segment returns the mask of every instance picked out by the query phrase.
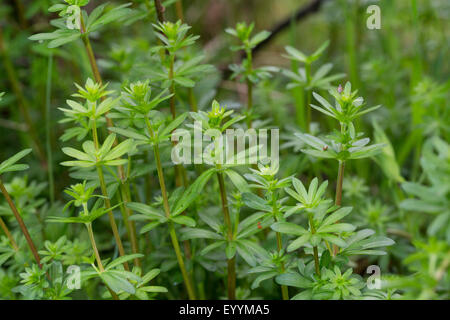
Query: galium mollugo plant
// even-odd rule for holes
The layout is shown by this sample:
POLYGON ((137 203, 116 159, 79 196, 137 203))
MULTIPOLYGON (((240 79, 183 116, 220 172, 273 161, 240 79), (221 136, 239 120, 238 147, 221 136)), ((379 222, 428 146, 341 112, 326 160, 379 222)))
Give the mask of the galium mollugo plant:
MULTIPOLYGON (((284 208, 283 203, 287 198, 280 198, 280 191, 290 185, 290 178, 284 178, 279 180, 275 177, 278 171, 279 167, 278 163, 272 163, 266 166, 260 163, 257 170, 250 168, 251 173, 243 175, 248 181, 252 182, 248 187, 264 191, 263 198, 253 193, 245 193, 243 197, 244 204, 253 209, 260 211, 259 218, 262 220, 269 218, 275 223, 283 218, 283 212, 284 208)), ((252 268, 250 272, 260 274, 255 280, 252 285, 253 289, 257 287, 261 281, 269 279, 285 272, 287 260, 284 254, 285 250, 283 246, 282 237, 280 233, 276 232, 277 251, 271 254, 266 255, 266 259, 261 264, 263 265, 252 268)), ((289 299, 288 287, 281 285, 282 297, 285 301, 289 299)), ((262 229, 261 221, 258 221, 258 227, 262 229)))
MULTIPOLYGON (((55 223, 80 223, 85 225, 86 227, 93 251, 93 255, 97 264, 96 266, 93 260, 89 261, 93 269, 92 271, 84 271, 85 280, 90 279, 94 276, 98 276, 106 285, 111 295, 114 299, 118 299, 117 294, 121 293, 136 294, 136 287, 128 281, 132 281, 136 283, 141 283, 142 279, 137 274, 123 269, 123 265, 127 262, 136 258, 136 254, 129 255, 124 255, 108 263, 102 262, 93 231, 93 222, 105 214, 110 212, 114 208, 108 207, 103 207, 99 206, 100 202, 95 203, 93 207, 89 210, 89 201, 96 197, 101 200, 106 197, 94 195, 95 187, 87 187, 86 181, 72 186, 65 192, 74 199, 67 203, 66 208, 71 205, 81 209, 77 217, 49 217, 47 221, 55 223)), ((144 256, 141 254, 137 254, 140 257, 144 256)))

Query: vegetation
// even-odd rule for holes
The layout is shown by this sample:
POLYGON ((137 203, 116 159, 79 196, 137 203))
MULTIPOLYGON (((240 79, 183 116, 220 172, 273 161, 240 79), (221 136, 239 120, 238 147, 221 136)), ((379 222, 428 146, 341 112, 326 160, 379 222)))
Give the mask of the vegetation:
POLYGON ((449 110, 450 86, 448 1, 359 1, 355 0, 303 1, 226 1, 138 0, 127 3, 81 0, 15 0, 0 3, 0 76, 0 193, 0 299, 285 299, 449 299, 450 286, 450 181, 449 110), (259 132, 259 142, 237 151, 229 159, 224 138, 231 128, 241 132, 259 132), (365 22, 374 14, 366 10, 373 3, 381 10, 381 29, 369 29, 365 22), (276 149, 278 133, 266 139, 272 150, 264 156, 260 133, 279 128, 280 151, 276 149), (197 152, 198 133, 206 147, 197 152))

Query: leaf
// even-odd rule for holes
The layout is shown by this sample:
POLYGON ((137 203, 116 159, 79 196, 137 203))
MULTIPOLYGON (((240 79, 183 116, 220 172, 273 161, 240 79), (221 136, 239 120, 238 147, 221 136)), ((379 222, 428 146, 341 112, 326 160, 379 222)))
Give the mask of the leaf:
POLYGON ((324 227, 333 223, 341 219, 346 216, 352 211, 352 207, 342 207, 340 208, 330 215, 322 222, 321 227, 324 227))
POLYGON ((159 221, 154 221, 147 224, 140 229, 140 234, 143 234, 152 230, 160 225, 162 223, 159 221))
POLYGON ((307 60, 307 56, 300 51, 290 46, 286 46, 285 49, 288 53, 289 55, 289 59, 293 59, 302 62, 306 62, 307 60))
POLYGON ((205 185, 215 171, 215 169, 211 168, 201 174, 187 189, 182 196, 178 201, 172 213, 172 216, 175 216, 183 212, 198 196, 202 191, 205 185))
POLYGON ((277 232, 279 232, 285 234, 290 234, 299 236, 307 232, 304 228, 300 226, 293 223, 287 222, 277 222, 273 224, 272 223, 271 229, 277 232))
POLYGON ((17 162, 28 154, 33 150, 31 149, 26 149, 19 152, 13 156, 8 159, 4 161, 0 164, 0 174, 4 172, 5 169, 11 166, 17 162))
POLYGON ((265 200, 252 193, 246 193, 242 194, 242 199, 245 204, 249 207, 256 210, 270 212, 272 211, 272 207, 270 205, 269 206, 265 200))
POLYGON ((121 256, 110 263, 106 266, 105 270, 109 270, 115 267, 128 261, 132 260, 136 258, 141 258, 145 256, 142 254, 131 254, 129 255, 121 256))
POLYGON ((248 184, 244 178, 239 174, 235 171, 231 169, 226 169, 228 170, 224 170, 225 174, 229 177, 231 181, 238 190, 242 193, 250 192, 250 190, 248 184))
POLYGON ((133 140, 129 139, 126 140, 122 142, 114 148, 105 156, 103 160, 108 161, 119 158, 120 157, 124 154, 130 152, 133 146, 133 140))
POLYGON ((228 242, 225 250, 226 256, 228 260, 232 259, 235 256, 237 248, 236 242, 232 241, 230 242, 228 242))
POLYGON ((279 274, 275 271, 266 271, 268 272, 264 272, 257 277, 253 282, 251 286, 252 291, 253 290, 257 288, 258 288, 260 283, 265 280, 270 279, 278 275, 279 274))
POLYGON ((196 223, 194 219, 190 217, 182 215, 178 215, 180 216, 172 217, 171 219, 174 223, 185 225, 189 227, 195 227, 196 223))
POLYGON ((143 214, 148 217, 152 219, 156 219, 161 220, 161 217, 162 218, 166 219, 165 215, 159 210, 155 208, 141 203, 135 202, 129 202, 125 204, 127 205, 126 206, 132 210, 143 214))
POLYGON ((336 223, 338 224, 334 224, 325 226, 321 226, 317 231, 319 233, 332 233, 349 232, 354 231, 356 227, 354 225, 346 223, 336 223))
POLYGON ((297 273, 286 273, 276 277, 276 281, 279 285, 283 285, 295 287, 300 288, 309 288, 311 285, 311 281, 303 277, 297 273))
POLYGON ((310 240, 311 236, 311 234, 310 233, 306 233, 292 242, 288 245, 287 250, 289 252, 293 251, 299 248, 305 244, 310 240))
POLYGON ((184 228, 182 229, 181 230, 181 236, 180 238, 182 241, 192 239, 198 238, 211 239, 221 240, 223 238, 218 234, 208 230, 195 228, 184 228))
POLYGON ((135 289, 133 285, 125 279, 112 273, 108 272, 103 272, 99 274, 100 277, 110 289, 116 293, 123 291, 133 294, 135 293, 135 289))

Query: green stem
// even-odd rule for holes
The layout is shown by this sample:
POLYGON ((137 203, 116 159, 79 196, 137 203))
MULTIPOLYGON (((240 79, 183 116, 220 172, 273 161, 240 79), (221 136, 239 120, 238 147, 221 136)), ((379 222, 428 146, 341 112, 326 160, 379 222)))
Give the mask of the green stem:
POLYGON ((54 202, 55 194, 54 196, 55 190, 54 186, 53 165, 52 153, 51 142, 51 112, 50 108, 51 100, 52 75, 53 57, 53 52, 50 51, 48 61, 47 79, 46 90, 46 147, 48 163, 48 174, 49 186, 50 200, 52 205, 54 202))
MULTIPOLYGON (((194 300, 196 299, 194 290, 192 285, 187 271, 185 265, 173 223, 169 221, 169 232, 171 239, 175 252, 180 269, 182 273, 183 278, 188 294, 190 300, 194 300)), ((171 215, 167 192, 162 167, 160 155, 159 146, 157 143, 153 143, 153 147, 157 170, 158 177, 162 195, 163 199, 163 205, 165 212, 167 218, 170 219, 171 215)), ((147 128, 151 137, 154 138, 154 133, 149 118, 145 117, 147 128)))
MULTIPOLYGON (((315 246, 313 247, 313 251, 315 267, 316 274, 320 277, 320 265, 319 261, 318 250, 317 246, 315 246)), ((314 227, 312 216, 309 217, 309 222, 311 230, 311 233, 315 235, 316 231, 314 227)))
MULTIPOLYGON (((247 87, 247 110, 249 113, 249 117, 248 115, 247 122, 248 128, 252 128, 252 120, 250 116, 250 112, 253 106, 253 84, 248 77, 246 81, 247 87)), ((253 69, 252 62, 252 54, 251 50, 246 50, 247 59, 248 63, 248 67, 247 72, 248 74, 252 73, 253 69)))
MULTIPOLYGON (((100 272, 104 272, 105 271, 101 259, 96 243, 94 235, 92 228, 92 224, 91 223, 87 223, 86 225, 88 232, 90 240, 96 259, 100 272)), ((119 300, 119 299, 115 292, 107 286, 107 288, 109 291, 114 300, 119 300)), ((86 212, 86 207, 85 210, 86 212)))
MULTIPOLYGON (((221 200, 224 217, 225 224, 227 228, 228 241, 231 242, 233 241, 233 234, 231 220, 229 212, 229 208, 227 199, 227 195, 225 187, 225 184, 222 172, 218 171, 217 174, 219 184, 221 200)), ((236 280, 235 261, 235 257, 231 258, 233 259, 228 259, 227 264, 228 269, 227 276, 228 299, 232 300, 236 299, 235 290, 236 292, 236 280)), ((217 165, 217 169, 220 169, 220 165, 217 165)))
POLYGON ((196 112, 198 112, 198 108, 193 88, 188 88, 188 93, 189 101, 191 109, 191 111, 196 112))
MULTIPOLYGON (((101 190, 103 197, 105 197, 104 202, 105 200, 105 206, 108 210, 108 214, 109 220, 116 244, 117 244, 120 256, 124 256, 125 252, 123 246, 117 226, 115 221, 113 211, 112 213, 110 199, 108 196, 106 184, 104 178, 103 170, 101 165, 96 165, 97 172, 99 179, 101 190)), ((92 130, 94 145, 97 152, 99 149, 99 144, 96 123, 93 119, 92 130)), ((125 269, 129 271, 129 267, 127 261, 124 264, 125 269)))
POLYGON ((336 190, 336 194, 335 203, 337 206, 341 206, 342 200, 342 194, 343 182, 345 166, 345 161, 341 161, 340 159, 339 164, 338 173, 336 190))
POLYGON ((311 109, 310 105, 311 101, 311 93, 309 89, 307 89, 311 82, 311 65, 308 63, 306 63, 305 66, 306 81, 307 81, 306 85, 304 88, 304 95, 306 98, 306 106, 305 104, 306 112, 306 132, 310 133, 311 113, 311 109))
MULTIPOLYGON (((276 222, 278 221, 276 216, 278 212, 277 204, 274 191, 273 193, 272 191, 272 200, 271 198, 272 204, 272 208, 274 215, 274 221, 276 222)), ((283 248, 281 234, 278 232, 276 232, 277 245, 278 253, 280 253, 283 248)), ((288 288, 284 285, 281 285, 282 296, 283 300, 289 300, 288 288)), ((281 270, 283 274, 285 270, 285 267, 284 262, 281 262, 281 270)))
POLYGON ((0 177, 0 189, 6 199, 6 200, 12 211, 18 223, 21 230, 25 237, 29 247, 36 261, 40 268, 42 268, 39 255, 35 245, 31 238, 31 237, 25 224, 16 207, 9 194, 4 186, 2 181, 0 177))

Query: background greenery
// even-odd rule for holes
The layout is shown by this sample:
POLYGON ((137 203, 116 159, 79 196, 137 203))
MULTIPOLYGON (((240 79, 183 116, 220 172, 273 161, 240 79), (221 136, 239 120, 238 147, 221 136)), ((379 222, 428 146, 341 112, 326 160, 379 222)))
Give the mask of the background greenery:
MULTIPOLYGON (((281 68, 269 78, 261 77, 253 88, 254 125, 280 127, 282 144, 279 177, 296 176, 308 186, 313 177, 329 181, 328 195, 333 198, 338 168, 326 159, 315 159, 301 152, 306 143, 293 135, 306 130, 299 87, 286 87, 293 80, 280 70, 297 70, 299 63, 286 58, 285 46, 291 46, 309 55, 329 39, 329 46, 313 66, 314 70, 326 63, 333 63, 333 74, 344 73, 345 77, 332 83, 335 87, 349 81, 368 104, 383 106, 356 121, 355 126, 373 141, 386 144, 379 155, 346 163, 342 204, 354 207, 348 221, 360 229, 368 228, 395 241, 384 256, 356 256, 348 263, 355 273, 367 278, 367 265, 379 265, 383 276, 390 283, 375 298, 449 299, 450 228, 449 79, 449 29, 450 4, 444 0, 371 1, 355 0, 331 0, 320 2, 318 10, 297 21, 292 20, 285 29, 253 52, 254 67, 273 66, 281 68), (366 29, 367 8, 372 3, 381 7, 381 30, 366 29)), ((58 108, 67 108, 66 100, 78 90, 73 83, 83 86, 88 78, 94 78, 84 43, 79 38, 50 50, 47 41, 31 41, 30 35, 56 30, 49 22, 58 15, 47 10, 60 0, 7 0, 0 3, 0 92, 5 92, 0 103, 0 162, 25 148, 33 148, 33 153, 24 160, 31 168, 27 171, 2 174, 2 180, 22 216, 41 255, 49 257, 46 262, 59 261, 64 268, 71 264, 89 265, 86 259, 92 254, 87 233, 80 226, 48 223, 48 216, 69 216, 73 210, 63 211, 64 205, 71 199, 62 190, 77 182, 75 174, 59 163, 69 159, 61 150, 68 146, 80 149, 81 140, 64 138, 70 124, 60 122, 65 116, 58 108)), ((165 1, 165 19, 174 22, 182 16, 184 22, 192 27, 188 33, 201 36, 186 54, 188 60, 204 53, 203 63, 215 66, 195 78, 193 90, 180 85, 175 100, 178 113, 191 110, 194 100, 199 110, 209 111, 213 99, 240 114, 248 103, 247 84, 231 78, 230 64, 241 62, 242 52, 229 50, 239 41, 224 31, 242 21, 255 22, 254 34, 263 30, 272 30, 280 21, 287 20, 298 10, 308 5, 309 1, 233 0, 183 0, 181 11, 177 11, 177 1, 165 1)), ((133 1, 120 19, 114 19, 89 35, 101 75, 109 90, 118 92, 138 80, 156 82, 155 46, 160 45, 152 25, 157 19, 153 1, 133 1)), ((105 298, 109 294, 98 278, 94 278, 80 291, 43 293, 50 284, 35 264, 7 202, 0 198, 0 215, 18 240, 20 251, 13 251, 6 237, 0 236, 0 299, 41 298, 105 298)), ((139 236, 144 274, 156 268, 161 269, 154 285, 168 288, 166 292, 139 297, 166 299, 188 298, 165 230, 156 229, 139 236)), ((200 298, 221 298, 226 296, 226 263, 223 254, 186 262, 200 298)), ((154 157, 146 152, 141 174, 135 177, 131 200, 144 203, 161 202, 154 157)), ((257 289, 251 286, 256 276, 248 273, 248 265, 240 259, 237 272, 237 298, 280 299, 280 292, 275 281, 265 281, 257 289)), ((94 228, 100 252, 106 257, 117 257, 118 252, 109 229, 107 216, 103 216, 94 228)), ((211 179, 194 205, 198 211, 220 212, 217 181, 211 179)), ((337 124, 313 109, 311 133, 317 135, 337 129, 337 124)), ((267 228, 258 235, 260 244, 269 251, 277 246, 274 232, 267 228)), ((168 190, 174 190, 176 185, 173 170, 166 169, 168 190)), ((119 210, 114 210, 122 236, 127 232, 119 210)), ((83 8, 89 13, 105 1, 92 1, 83 8)), ((169 166, 170 148, 165 148, 162 156, 165 168, 169 166)), ((193 182, 200 172, 193 166, 186 167, 193 182)), ((109 10, 127 2, 112 0, 105 10, 109 10)), ((169 114, 169 105, 167 100, 161 104, 163 113, 169 114)), ((252 209, 243 205, 242 216, 251 215, 252 209)), ((200 250, 206 243, 196 242, 193 248, 200 250)), ((126 252, 132 246, 124 235, 126 252)), ((236 189, 229 185, 230 201, 236 189)), ((289 288, 291 296, 302 290, 289 288)), ((328 97, 324 86, 318 92, 328 97)), ((138 231, 144 224, 137 222, 138 231)))

